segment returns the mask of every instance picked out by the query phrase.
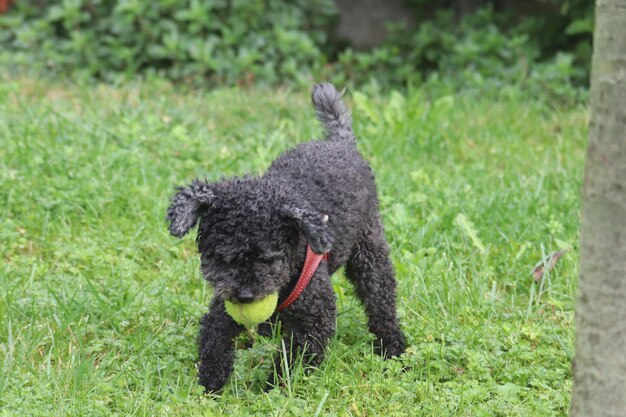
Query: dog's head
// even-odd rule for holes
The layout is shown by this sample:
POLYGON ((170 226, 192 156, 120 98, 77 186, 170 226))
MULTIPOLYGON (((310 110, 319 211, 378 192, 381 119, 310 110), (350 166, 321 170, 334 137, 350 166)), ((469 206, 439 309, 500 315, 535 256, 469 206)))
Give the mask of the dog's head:
POLYGON ((187 187, 181 187, 172 199, 167 214, 171 235, 182 237, 198 224, 197 243, 201 258, 201 267, 204 277, 213 284, 216 296, 239 302, 250 302, 264 297, 271 293, 278 291, 289 283, 298 244, 303 236, 315 252, 322 253, 330 250, 332 243, 327 227, 328 216, 313 210, 307 202, 283 186, 263 179, 248 177, 230 179, 210 184, 197 180, 187 187))

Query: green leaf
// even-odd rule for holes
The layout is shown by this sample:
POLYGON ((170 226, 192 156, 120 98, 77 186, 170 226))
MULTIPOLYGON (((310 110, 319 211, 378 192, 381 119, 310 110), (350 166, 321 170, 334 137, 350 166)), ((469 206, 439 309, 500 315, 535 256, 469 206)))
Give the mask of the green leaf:
POLYGON ((591 33, 593 33, 594 26, 593 21, 591 17, 585 17, 585 18, 572 21, 565 30, 565 33, 570 36, 591 33))
POLYGON ((463 214, 459 213, 455 219, 455 223, 461 230, 473 243, 479 250, 483 254, 486 252, 485 247, 478 235, 478 233, 473 223, 463 214))

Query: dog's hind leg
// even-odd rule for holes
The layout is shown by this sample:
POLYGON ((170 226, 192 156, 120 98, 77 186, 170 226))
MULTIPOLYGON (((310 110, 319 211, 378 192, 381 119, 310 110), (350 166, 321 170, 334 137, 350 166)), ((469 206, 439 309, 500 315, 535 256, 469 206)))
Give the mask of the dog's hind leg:
POLYGON ((200 321, 201 327, 198 339, 200 361, 198 367, 200 384, 206 388, 207 392, 215 392, 221 390, 232 373, 235 353, 235 345, 234 340, 245 328, 238 324, 226 313, 223 300, 213 300, 209 313, 204 315, 200 321))
POLYGON ((363 233, 355 246, 346 266, 345 272, 347 277, 354 285, 357 294, 365 308, 368 319, 368 325, 370 332, 374 334, 376 338, 375 347, 376 352, 388 358, 399 355, 405 351, 405 338, 399 326, 396 314, 396 282, 393 267, 389 255, 389 249, 384 234, 382 224, 378 218, 363 233))

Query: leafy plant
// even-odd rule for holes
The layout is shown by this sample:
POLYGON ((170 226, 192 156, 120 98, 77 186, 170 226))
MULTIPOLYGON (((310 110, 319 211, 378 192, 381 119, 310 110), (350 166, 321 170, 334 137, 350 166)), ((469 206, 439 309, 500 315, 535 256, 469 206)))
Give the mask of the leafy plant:
POLYGON ((579 87, 587 85, 593 25, 593 4, 583 0, 535 0, 507 8, 495 1, 482 2, 482 7, 462 16, 449 6, 455 2, 412 0, 416 24, 413 30, 391 25, 389 38, 381 46, 365 51, 352 50, 331 36, 338 12, 333 0, 157 0, 150 2, 139 0, 36 0, 16 2, 9 14, 0 16, 0 61, 62 74, 70 72, 114 81, 140 74, 159 74, 173 80, 196 84, 233 84, 248 85, 259 82, 277 84, 292 83, 309 84, 315 79, 325 78, 340 83, 362 84, 371 80, 383 85, 402 86, 417 82, 443 82, 453 87, 500 88, 504 85, 517 84, 533 94, 548 89, 552 97, 569 101, 579 98, 579 87))
POLYGON ((111 78, 119 74, 135 74, 139 72, 157 72, 175 80, 191 81, 198 80, 216 83, 250 83, 257 79, 273 82, 306 78, 309 73, 321 67, 326 62, 319 46, 326 41, 325 27, 334 14, 334 5, 331 0, 297 1, 273 0, 210 0, 160 0, 148 2, 137 0, 64 0, 60 2, 17 2, 12 13, 0 19, 0 41, 11 50, 31 54, 37 63, 43 63, 47 69, 61 71, 69 69, 81 71, 93 76, 111 78))
POLYGON ((357 83, 370 79, 393 85, 401 84, 407 81, 421 82, 425 80, 448 83, 456 87, 490 87, 500 88, 504 85, 517 84, 534 94, 547 89, 554 98, 570 101, 580 97, 578 87, 587 85, 589 66, 588 58, 591 24, 591 10, 577 20, 572 20, 568 28, 560 27, 561 38, 576 34, 582 37, 577 45, 546 41, 547 36, 541 33, 540 28, 555 29, 543 18, 532 15, 521 18, 488 5, 460 19, 452 10, 441 9, 428 16, 422 16, 415 30, 407 33, 406 28, 390 27, 391 35, 383 45, 370 51, 358 52, 349 49, 339 54, 338 73, 346 75, 340 81, 350 80, 357 83))

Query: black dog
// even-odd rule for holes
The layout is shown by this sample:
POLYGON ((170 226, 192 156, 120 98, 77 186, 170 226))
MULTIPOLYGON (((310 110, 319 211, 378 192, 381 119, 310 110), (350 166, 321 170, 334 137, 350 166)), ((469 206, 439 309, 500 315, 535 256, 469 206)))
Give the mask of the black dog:
MULTIPOLYGON (((226 179, 210 184, 197 180, 187 187, 180 188, 172 200, 167 215, 171 234, 180 238, 199 222, 197 239, 203 275, 215 288, 209 313, 202 318, 199 339, 199 380, 209 392, 221 390, 232 371, 234 359, 234 340, 244 329, 225 312, 224 300, 243 303, 260 299, 274 292, 279 292, 279 303, 288 297, 300 275, 308 244, 314 253, 328 253, 327 261, 321 262, 305 290, 288 308, 272 317, 281 319, 283 335, 290 344, 304 354, 305 362, 315 367, 323 358, 325 348, 336 327, 336 307, 330 277, 338 268, 345 265, 345 272, 366 310, 369 330, 376 336, 375 346, 376 352, 387 357, 399 356, 405 349, 405 340, 396 316, 396 283, 379 213, 374 174, 357 150, 349 113, 332 84, 322 83, 313 87, 312 98, 317 117, 326 131, 326 138, 301 144, 281 155, 263 176, 226 179)), ((280 360, 276 359, 277 369, 280 375, 280 360)))

